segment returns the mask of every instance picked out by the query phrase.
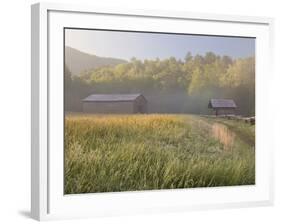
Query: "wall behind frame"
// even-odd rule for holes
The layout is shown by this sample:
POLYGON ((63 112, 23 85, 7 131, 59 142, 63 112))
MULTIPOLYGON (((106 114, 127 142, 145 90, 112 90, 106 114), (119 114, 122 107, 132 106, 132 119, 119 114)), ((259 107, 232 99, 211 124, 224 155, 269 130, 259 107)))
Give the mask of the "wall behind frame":
MULTIPOLYGON (((1 78, 0 86, 1 106, 0 114, 1 124, 0 128, 1 144, 1 154, 0 161, 1 179, 0 190, 1 194, 0 207, 0 217, 1 223, 35 223, 29 218, 30 204, 30 4, 38 2, 33 0, 11 0, 2 2, 0 17, 1 34, 0 38, 1 78)), ((115 1, 111 0, 96 1, 86 0, 80 0, 78 4, 95 4, 108 7, 172 10, 227 14, 235 14, 276 17, 275 34, 275 53, 276 63, 275 70, 276 78, 273 82, 275 86, 272 90, 272 100, 277 107, 273 110, 274 123, 273 132, 275 136, 275 149, 281 149, 281 144, 277 133, 281 133, 280 126, 281 122, 280 93, 281 75, 281 68, 277 65, 281 57, 280 45, 281 35, 281 19, 280 8, 275 0, 248 1, 242 0, 231 1, 215 0, 211 1, 201 0, 192 1, 178 0, 169 1, 153 0, 138 0, 134 1, 124 0, 115 1)), ((280 192, 281 187, 280 162, 281 154, 280 150, 275 150, 275 173, 276 179, 275 184, 276 194, 275 207, 269 207, 190 212, 161 215, 154 215, 110 218, 94 220, 59 221, 59 223, 100 223, 128 224, 133 223, 139 224, 146 223, 183 223, 187 222, 192 223, 230 223, 280 223, 281 196, 280 192)), ((78 3, 74 0, 58 0, 55 2, 78 3)))

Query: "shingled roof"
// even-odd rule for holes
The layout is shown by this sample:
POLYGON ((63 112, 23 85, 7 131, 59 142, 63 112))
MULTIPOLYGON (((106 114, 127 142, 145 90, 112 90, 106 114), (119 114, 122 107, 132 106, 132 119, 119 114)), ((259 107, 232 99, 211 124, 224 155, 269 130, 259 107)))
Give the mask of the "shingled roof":
POLYGON ((144 97, 141 95, 143 94, 93 94, 83 99, 83 102, 112 102, 129 101, 133 101, 140 96, 144 97))
POLYGON ((230 99, 211 99, 209 102, 208 107, 211 108, 237 108, 236 104, 235 104, 234 100, 230 99))

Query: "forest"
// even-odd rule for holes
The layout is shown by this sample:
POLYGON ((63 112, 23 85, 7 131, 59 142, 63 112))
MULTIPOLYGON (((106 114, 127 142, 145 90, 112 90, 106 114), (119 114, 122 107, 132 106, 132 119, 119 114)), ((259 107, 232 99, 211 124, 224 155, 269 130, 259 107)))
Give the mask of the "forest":
POLYGON ((144 95, 148 101, 148 109, 149 113, 178 113, 201 114, 209 114, 210 112, 207 106, 210 98, 217 98, 234 99, 238 107, 238 114, 246 116, 255 116, 255 57, 241 58, 232 58, 228 56, 222 56, 209 52, 204 55, 192 55, 189 51, 183 60, 172 57, 165 59, 152 59, 140 60, 136 58, 131 58, 131 60, 120 64, 103 66, 93 69, 85 70, 78 75, 72 75, 66 63, 64 73, 65 111, 80 112, 82 107, 81 100, 87 96, 94 93, 112 94, 121 93, 140 93, 144 95))

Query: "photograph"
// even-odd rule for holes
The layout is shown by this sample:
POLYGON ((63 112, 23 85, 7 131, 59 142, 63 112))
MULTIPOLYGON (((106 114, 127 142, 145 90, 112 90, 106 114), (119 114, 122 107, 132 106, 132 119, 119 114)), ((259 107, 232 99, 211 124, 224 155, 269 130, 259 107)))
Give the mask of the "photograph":
POLYGON ((64 142, 64 194, 103 193, 112 192, 183 189, 255 185, 255 52, 256 38, 245 36, 225 36, 190 33, 179 33, 121 30, 74 28, 64 27, 64 35, 64 142))

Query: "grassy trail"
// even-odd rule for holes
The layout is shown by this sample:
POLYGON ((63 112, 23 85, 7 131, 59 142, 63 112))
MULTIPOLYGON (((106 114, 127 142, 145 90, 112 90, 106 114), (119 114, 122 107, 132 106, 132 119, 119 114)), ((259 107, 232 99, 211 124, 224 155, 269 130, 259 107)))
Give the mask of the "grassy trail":
POLYGON ((90 116, 73 115, 66 117, 65 136, 65 194, 80 193, 124 191, 201 187, 245 185, 255 184, 255 155, 252 143, 240 136, 250 136, 251 142, 254 137, 254 128, 248 124, 224 120, 214 120, 197 116, 185 115, 153 115, 94 115, 90 116))
POLYGON ((242 140, 246 143, 252 146, 253 148, 255 145, 255 126, 250 126, 249 128, 249 124, 245 124, 243 123, 239 125, 235 124, 238 121, 217 121, 215 122, 219 122, 225 125, 231 130, 235 132, 239 137, 242 140))

